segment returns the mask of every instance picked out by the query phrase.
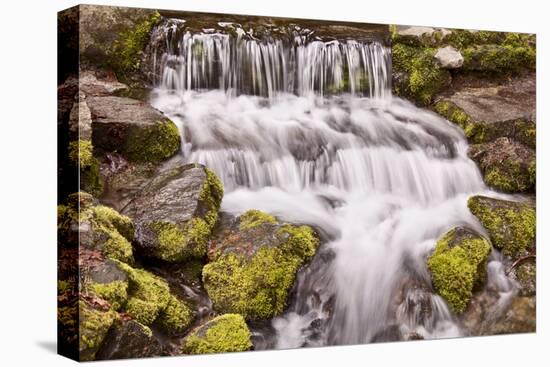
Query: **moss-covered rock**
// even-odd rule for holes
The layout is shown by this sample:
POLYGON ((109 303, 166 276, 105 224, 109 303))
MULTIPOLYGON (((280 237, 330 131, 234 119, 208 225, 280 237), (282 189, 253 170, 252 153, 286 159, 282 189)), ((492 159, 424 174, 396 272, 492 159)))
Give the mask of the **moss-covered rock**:
POLYGON ((227 314, 216 317, 192 331, 184 340, 182 347, 183 352, 189 354, 200 354, 217 353, 246 351, 252 348, 251 338, 251 334, 243 317, 237 314, 227 314))
POLYGON ((477 45, 466 48, 462 51, 464 59, 463 69, 467 71, 476 71, 488 73, 516 72, 521 69, 534 69, 536 61, 536 52, 534 47, 528 46, 504 45, 477 45))
POLYGON ((396 43, 392 49, 392 66, 396 73, 402 73, 402 79, 394 86, 394 90, 398 95, 411 98, 422 105, 429 105, 432 101, 434 96, 444 88, 450 84, 451 78, 448 71, 440 68, 434 57, 436 49, 430 48, 417 48, 402 44, 396 43))
POLYGON ((138 100, 123 97, 109 96, 100 96, 98 97, 88 97, 87 101, 92 117, 92 139, 96 148, 108 152, 118 152, 134 162, 148 162, 157 164, 179 152, 181 143, 178 129, 174 123, 153 107, 138 100))
POLYGON ((514 270, 516 280, 520 286, 520 294, 523 296, 528 296, 528 297, 536 295, 536 263, 533 258, 531 261, 525 261, 518 265, 514 270))
POLYGON ((448 232, 437 242, 435 250, 428 260, 427 265, 432 277, 433 284, 438 294, 444 298, 454 312, 461 313, 465 310, 472 296, 474 289, 481 286, 486 281, 486 273, 487 259, 491 249, 489 241, 467 228, 457 227, 448 232))
POLYGON ((80 360, 85 361, 90 361, 95 359, 95 355, 96 353, 102 345, 104 339, 117 316, 113 310, 105 311, 95 309, 81 301, 79 308, 79 350, 80 360))
POLYGON ((98 250, 106 257, 130 263, 133 261, 132 242, 134 234, 133 223, 129 218, 120 214, 113 209, 98 204, 97 200, 85 192, 70 194, 66 205, 58 206, 58 236, 59 244, 63 246, 81 246, 90 250, 98 250))
POLYGON ((137 245, 144 255, 172 262, 180 262, 193 258, 200 258, 206 255, 208 239, 218 217, 218 212, 223 194, 223 186, 214 173, 203 166, 194 164, 188 164, 168 169, 158 174, 145 187, 135 199, 126 206, 124 212, 135 219, 138 228, 137 245))
POLYGON ((187 304, 180 300, 171 293, 168 283, 162 278, 143 269, 139 269, 133 268, 125 264, 120 265, 127 272, 129 279, 128 294, 129 296, 124 309, 133 319, 142 324, 148 326, 155 323, 167 333, 176 335, 181 333, 189 326, 193 319, 193 313, 187 304))
POLYGON ((89 285, 89 290, 98 297, 99 297, 107 301, 111 305, 111 309, 116 311, 120 309, 125 303, 127 299, 128 295, 127 290, 129 284, 125 281, 114 281, 109 283, 93 283, 89 285))
POLYGON ((528 204, 496 199, 482 196, 473 196, 468 201, 468 207, 472 213, 476 216, 487 231, 494 246, 502 251, 505 256, 515 257, 534 247, 536 236, 536 213, 534 208, 528 204))
POLYGON ((534 189, 533 175, 534 165, 536 157, 534 151, 508 138, 499 138, 491 142, 470 146, 468 153, 469 157, 477 163, 482 171, 484 180, 486 184, 501 191, 508 192, 525 192, 534 189))
POLYGON ((180 334, 187 329, 193 320, 193 313, 188 305, 172 295, 169 300, 167 305, 157 320, 158 325, 169 334, 180 334))
POLYGON ((141 358, 158 356, 162 355, 162 347, 160 343, 154 336, 150 328, 134 320, 116 320, 104 341, 102 346, 95 356, 95 360, 108 360, 130 358, 141 358))
POLYGON ((203 268, 203 282, 216 310, 222 313, 239 313, 249 320, 266 319, 281 313, 285 308, 289 292, 294 284, 297 270, 314 255, 319 242, 313 230, 307 226, 296 226, 277 222, 272 216, 253 210, 228 223, 222 224, 212 240, 209 255, 212 261, 203 268))
POLYGON ((72 163, 80 172, 80 189, 84 191, 89 192, 94 195, 100 195, 103 190, 103 183, 101 178, 98 160, 93 155, 93 147, 91 141, 87 140, 79 140, 77 141, 73 141, 69 143, 69 158, 72 163))

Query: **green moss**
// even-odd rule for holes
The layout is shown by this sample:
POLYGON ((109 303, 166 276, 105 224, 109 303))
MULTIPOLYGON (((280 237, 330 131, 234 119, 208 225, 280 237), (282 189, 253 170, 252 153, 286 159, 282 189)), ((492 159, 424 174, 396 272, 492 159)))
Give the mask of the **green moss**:
POLYGON ((463 130, 466 137, 470 143, 481 143, 485 141, 486 129, 484 124, 475 121, 461 108, 449 101, 438 101, 434 106, 434 110, 443 117, 459 126, 463 130))
POLYGON ((450 75, 448 71, 440 68, 435 60, 434 55, 436 50, 432 48, 417 48, 398 43, 393 46, 392 51, 392 67, 398 72, 403 72, 408 74, 408 83, 406 91, 397 91, 403 94, 409 94, 418 102, 424 105, 429 105, 434 97, 450 80, 450 75))
POLYGON ((118 311, 125 303, 127 299, 128 295, 127 291, 128 287, 128 283, 125 281, 114 281, 110 283, 93 283, 89 285, 89 289, 92 293, 105 300, 110 304, 112 310, 118 311))
POLYGON ((159 21, 161 16, 157 11, 148 19, 144 20, 136 25, 133 29, 126 30, 120 33, 118 39, 114 44, 114 53, 111 58, 112 60, 112 64, 118 73, 125 73, 138 71, 141 65, 141 58, 143 51, 149 40, 150 34, 154 25, 159 21))
POLYGON ((102 252, 108 257, 128 263, 133 263, 133 254, 131 242, 133 238, 133 224, 129 218, 120 214, 113 209, 103 206, 97 206, 92 209, 95 218, 92 221, 94 230, 100 231, 105 234, 107 238, 103 245, 102 252))
POLYGON ((192 332, 184 341, 182 348, 184 353, 193 354, 201 354, 216 353, 245 351, 252 348, 252 344, 250 339, 251 334, 242 316, 237 314, 226 314, 217 317, 192 332))
POLYGON ((157 121, 154 125, 145 127, 136 127, 131 130, 125 146, 123 150, 129 159, 138 162, 147 162, 157 164, 177 153, 181 146, 179 131, 174 123, 168 119, 163 121, 157 121))
POLYGON ((200 192, 199 199, 203 205, 209 209, 205 216, 205 220, 209 228, 212 229, 216 223, 218 218, 218 212, 220 207, 224 192, 223 184, 213 171, 205 167, 207 178, 200 192))
POLYGON ((486 184, 501 191, 513 193, 514 192, 522 192, 531 188, 530 174, 529 170, 525 171, 521 166, 520 162, 512 160, 504 160, 498 164, 486 168, 484 172, 484 180, 486 184))
POLYGON ((273 216, 258 210, 250 210, 242 214, 239 218, 239 227, 241 231, 244 230, 253 228, 266 223, 275 224, 277 223, 276 219, 273 216))
POLYGON ((182 332, 190 325, 193 318, 193 312, 185 303, 179 300, 175 296, 171 296, 166 307, 161 314, 157 321, 160 326, 166 331, 172 334, 178 334, 182 332))
POLYGON ((452 46, 458 49, 462 49, 473 45, 490 44, 498 44, 504 42, 506 37, 506 33, 501 32, 483 31, 477 31, 463 30, 457 29, 452 31, 452 33, 446 36, 443 42, 452 46))
POLYGON ((533 160, 529 166, 528 170, 529 174, 529 181, 531 185, 531 186, 535 187, 536 185, 536 160, 533 160))
POLYGON ((79 140, 77 141, 73 141, 69 143, 69 157, 74 164, 78 164, 81 169, 91 167, 95 160, 93 156, 93 149, 91 141, 87 140, 79 140))
POLYGON ((118 264, 128 274, 129 280, 128 292, 129 297, 125 307, 126 312, 139 322, 145 325, 149 325, 153 323, 164 309, 166 308, 171 298, 169 287, 165 280, 143 269, 135 269, 123 263, 118 264))
POLYGON ((57 284, 58 294, 62 294, 77 290, 76 289, 76 285, 74 281, 64 280, 58 280, 57 284))
POLYGON ((87 140, 77 140, 69 143, 69 157, 72 163, 80 169, 80 185, 82 190, 87 191, 95 195, 101 195, 103 188, 103 184, 101 179, 99 163, 93 155, 93 147, 91 141, 87 140))
POLYGON ((93 360, 97 351, 100 347, 108 331, 116 318, 116 312, 112 311, 105 312, 93 309, 82 302, 80 302, 79 310, 80 326, 80 358, 85 361, 93 360))
POLYGON ((534 48, 529 46, 495 45, 480 45, 467 48, 463 50, 464 62, 463 69, 466 70, 495 73, 506 72, 514 72, 520 69, 525 68, 534 69, 536 60, 536 52, 534 48))
POLYGON ((433 283, 436 290, 447 302, 452 310, 457 313, 462 313, 470 301, 474 287, 480 284, 485 280, 487 259, 491 249, 489 242, 482 237, 471 234, 461 237, 458 243, 454 243, 457 229, 453 229, 437 242, 435 250, 428 260, 427 264, 431 274, 433 283))
POLYGON ((269 318, 281 313, 285 309, 288 294, 294 282, 296 273, 299 268, 307 259, 313 255, 319 241, 314 235, 312 230, 308 226, 294 227, 289 225, 281 228, 276 234, 285 242, 276 247, 261 246, 251 257, 243 254, 228 253, 221 256, 203 268, 203 279, 204 285, 217 310, 221 312, 238 313, 251 320, 269 318))
POLYGON ((491 241, 496 248, 501 249, 504 255, 514 257, 527 250, 535 243, 536 229, 536 214, 535 209, 525 204, 508 204, 499 206, 490 204, 483 197, 475 196, 468 199, 468 207, 473 214, 477 217, 489 234, 491 241))
POLYGON ((207 241, 211 231, 211 228, 204 219, 196 217, 188 221, 182 225, 177 225, 173 223, 160 221, 156 221, 149 224, 149 228, 153 230, 158 240, 158 247, 156 251, 157 256, 165 261, 178 262, 191 258, 198 258, 202 257, 206 254, 207 246, 207 241))

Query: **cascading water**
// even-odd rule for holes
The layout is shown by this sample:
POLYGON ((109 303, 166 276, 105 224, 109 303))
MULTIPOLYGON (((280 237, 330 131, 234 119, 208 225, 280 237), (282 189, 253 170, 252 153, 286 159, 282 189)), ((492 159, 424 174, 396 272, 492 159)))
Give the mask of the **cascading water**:
MULTIPOLYGON (((361 343, 417 337, 427 338, 460 336, 462 332, 443 300, 433 293, 425 261, 437 238, 457 224, 483 231, 465 205, 470 195, 486 191, 477 167, 467 156, 467 144, 460 129, 430 112, 419 109, 404 100, 391 97, 389 81, 390 67, 389 49, 378 43, 310 41, 299 35, 291 41, 255 39, 238 27, 227 33, 206 32, 193 34, 175 26, 175 21, 169 21, 155 31, 165 38, 164 52, 155 51, 154 63, 157 85, 151 102, 179 125, 183 141, 183 153, 187 161, 205 164, 219 175, 227 189, 221 210, 237 215, 249 209, 260 209, 287 221, 312 225, 321 233, 325 242, 311 263, 300 271, 288 310, 268 325, 254 328, 256 349, 361 343)), ((498 259, 494 257, 489 273, 489 283, 502 292, 510 292, 512 285, 504 275, 498 259)))

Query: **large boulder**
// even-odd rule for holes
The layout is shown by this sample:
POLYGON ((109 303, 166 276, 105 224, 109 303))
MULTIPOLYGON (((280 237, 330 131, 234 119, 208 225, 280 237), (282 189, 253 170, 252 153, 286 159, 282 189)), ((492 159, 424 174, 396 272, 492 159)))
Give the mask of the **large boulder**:
POLYGON ((477 163, 483 175, 483 178, 486 184, 498 190, 511 193, 518 192, 525 192, 534 190, 536 181, 536 156, 533 150, 508 138, 503 137, 497 139, 493 142, 473 145, 468 149, 468 156, 477 163))
POLYGON ((536 238, 536 212, 534 207, 530 204, 497 199, 481 196, 473 196, 468 201, 468 207, 473 214, 477 217, 489 235, 493 246, 501 250, 504 255, 514 258, 534 251, 536 238))
POLYGON ((466 308, 472 296, 473 291, 480 288, 485 283, 487 276, 487 260, 491 250, 491 245, 488 240, 467 227, 456 227, 445 234, 437 243, 434 251, 429 258, 427 263, 435 290, 446 300, 451 309, 456 313, 462 313, 466 308))
POLYGON ((220 353, 246 351, 252 349, 251 334, 243 317, 237 314, 224 314, 213 319, 193 330, 184 340, 182 347, 182 351, 187 354, 197 354, 220 353))
POLYGON ((210 261, 203 269, 202 273, 204 286, 213 303, 214 309, 221 313, 239 313, 249 320, 267 319, 281 313, 287 304, 288 295, 294 283, 298 269, 315 254, 319 241, 313 230, 308 226, 299 226, 282 223, 272 216, 252 209, 237 218, 224 218, 220 223, 210 243, 209 254, 210 261))
POLYGON ((95 355, 102 345, 103 341, 116 318, 117 314, 111 310, 104 310, 95 308, 82 300, 79 304, 79 356, 81 361, 90 361, 95 359, 95 355))
POLYGON ((162 113, 143 102, 129 98, 112 96, 105 96, 101 97, 87 97, 87 104, 91 112, 92 124, 92 140, 95 147, 107 152, 118 152, 126 156, 132 161, 158 163, 176 154, 180 149, 180 139, 179 132, 174 123, 165 117, 162 113))
POLYGON ((131 358, 142 358, 158 356, 162 355, 162 350, 160 342, 154 337, 150 328, 139 323, 133 320, 116 320, 107 336, 105 338, 102 346, 95 356, 95 360, 107 360, 131 358))
POLYGON ((493 81, 468 81, 457 83, 460 87, 454 89, 452 93, 438 99, 434 107, 435 111, 450 121, 460 126, 464 131, 470 143, 483 143, 492 141, 500 137, 509 137, 529 147, 534 149, 536 145, 536 113, 535 109, 536 101, 536 80, 534 73, 528 73, 524 75, 507 78, 503 82, 493 81))
POLYGON ((208 237, 218 218, 218 212, 223 195, 223 185, 213 172, 201 165, 195 164, 185 164, 167 168, 156 175, 122 211, 136 222, 136 246, 146 256, 153 257, 172 262, 179 262, 192 258, 200 258, 206 255, 208 237))

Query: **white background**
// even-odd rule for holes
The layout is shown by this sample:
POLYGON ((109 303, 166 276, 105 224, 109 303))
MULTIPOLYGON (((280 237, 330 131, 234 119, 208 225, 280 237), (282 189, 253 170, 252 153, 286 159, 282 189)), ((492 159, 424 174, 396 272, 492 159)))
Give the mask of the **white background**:
MULTIPOLYGON (((74 363, 55 354, 56 326, 56 80, 56 11, 78 4, 76 1, 48 0, 35 1, 3 0, 1 21, 0 94, 0 186, 0 364, 4 366, 22 365, 63 366, 74 363)), ((537 32, 538 184, 538 334, 398 343, 285 351, 244 353, 208 356, 166 358, 102 363, 120 366, 174 366, 184 364, 188 366, 324 366, 355 365, 460 366, 471 365, 500 366, 547 365, 550 348, 550 309, 548 301, 549 262, 548 202, 548 151, 549 97, 549 18, 543 0, 487 1, 450 0, 446 1, 394 0, 319 0, 315 1, 295 0, 172 0, 148 1, 136 0, 114 1, 103 0, 98 4, 219 12, 385 23, 411 24, 510 31, 537 32)))

